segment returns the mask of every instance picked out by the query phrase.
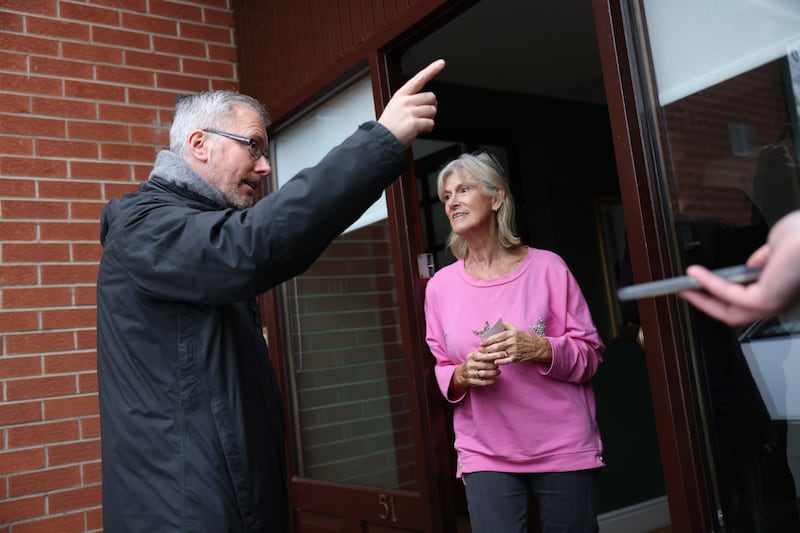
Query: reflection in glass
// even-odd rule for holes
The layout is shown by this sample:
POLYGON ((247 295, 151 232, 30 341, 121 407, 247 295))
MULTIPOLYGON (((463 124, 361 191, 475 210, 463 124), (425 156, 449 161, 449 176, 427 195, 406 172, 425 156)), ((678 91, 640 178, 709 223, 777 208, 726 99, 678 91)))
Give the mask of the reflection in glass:
POLYGON ((305 273, 286 284, 284 301, 289 375, 297 456, 297 475, 318 480, 399 489, 415 489, 417 481, 406 373, 388 231, 388 220, 384 219, 340 236, 305 273))
MULTIPOLYGON (((663 107, 661 119, 665 133, 669 172, 666 183, 681 267, 698 263, 713 269, 744 263, 753 251, 763 244, 771 225, 784 214, 800 207, 800 181, 796 158, 796 117, 789 111, 795 95, 785 93, 787 70, 784 59, 773 61, 663 107)), ((791 468, 789 456, 796 456, 800 443, 789 429, 794 423, 767 406, 799 394, 796 381, 789 389, 782 374, 784 398, 769 397, 767 403, 751 370, 754 344, 748 342, 744 350, 739 338, 742 331, 737 331, 693 308, 687 308, 692 350, 706 406, 713 470, 722 505, 722 523, 725 531, 780 532, 800 531, 796 485, 800 472, 791 468)), ((787 360, 800 358, 800 353, 790 331, 783 335, 785 342, 772 356, 787 360)))
MULTIPOLYGON (((417 484, 404 349, 401 343, 398 303, 385 195, 383 195, 360 218, 335 240, 305 273, 281 286, 283 337, 283 352, 286 360, 295 467, 297 476, 324 481, 397 489, 416 489, 417 484)), ((274 178, 280 187, 311 161, 321 159, 329 150, 354 131, 355 125, 374 118, 374 103, 370 78, 366 74, 309 111, 278 134, 271 143, 276 151, 274 178)))

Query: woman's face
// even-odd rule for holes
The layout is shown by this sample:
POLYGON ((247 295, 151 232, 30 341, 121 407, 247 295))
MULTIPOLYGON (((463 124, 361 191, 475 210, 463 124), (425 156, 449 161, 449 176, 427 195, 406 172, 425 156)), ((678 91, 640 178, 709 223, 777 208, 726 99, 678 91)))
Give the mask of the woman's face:
POLYGON ((447 176, 444 181, 444 192, 443 196, 446 213, 450 222, 452 231, 462 237, 472 233, 478 233, 489 230, 493 225, 494 216, 501 203, 500 199, 490 197, 472 176, 468 174, 462 175, 463 171, 456 171, 447 176))

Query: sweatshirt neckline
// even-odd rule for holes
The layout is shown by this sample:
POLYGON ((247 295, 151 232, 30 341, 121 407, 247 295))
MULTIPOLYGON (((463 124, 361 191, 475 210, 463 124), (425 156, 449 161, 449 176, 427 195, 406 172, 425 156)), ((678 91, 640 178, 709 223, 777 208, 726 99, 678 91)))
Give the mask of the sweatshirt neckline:
POLYGON ((508 274, 497 278, 487 279, 478 279, 469 274, 466 270, 465 262, 463 259, 458 261, 458 272, 463 281, 471 285, 479 287, 487 287, 505 284, 513 281, 517 279, 525 273, 533 261, 533 255, 531 247, 526 247, 526 256, 517 268, 508 274))

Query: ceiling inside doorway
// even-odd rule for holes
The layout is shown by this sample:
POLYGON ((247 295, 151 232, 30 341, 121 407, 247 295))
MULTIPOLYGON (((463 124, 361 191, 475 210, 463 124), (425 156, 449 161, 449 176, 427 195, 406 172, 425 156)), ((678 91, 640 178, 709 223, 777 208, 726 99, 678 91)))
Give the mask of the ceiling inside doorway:
POLYGON ((605 97, 591 4, 590 0, 560 0, 553 2, 533 0, 483 0, 478 3, 409 49, 402 57, 403 72, 410 75, 440 56, 447 61, 447 68, 437 77, 438 81, 465 86, 596 103, 605 103, 605 97))

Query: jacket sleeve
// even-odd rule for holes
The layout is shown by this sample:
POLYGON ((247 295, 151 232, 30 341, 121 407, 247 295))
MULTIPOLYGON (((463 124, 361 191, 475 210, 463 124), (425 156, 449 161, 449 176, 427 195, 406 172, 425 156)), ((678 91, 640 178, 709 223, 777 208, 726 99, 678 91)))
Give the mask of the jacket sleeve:
POLYGON ((331 150, 317 165, 301 171, 278 191, 270 194, 251 208, 239 211, 233 209, 206 211, 172 205, 152 206, 130 218, 122 238, 127 269, 135 285, 145 294, 158 299, 217 304, 229 303, 252 297, 306 270, 331 242, 379 198, 382 192, 402 171, 407 161, 405 149, 392 133, 376 122, 368 122, 342 143, 331 150))

